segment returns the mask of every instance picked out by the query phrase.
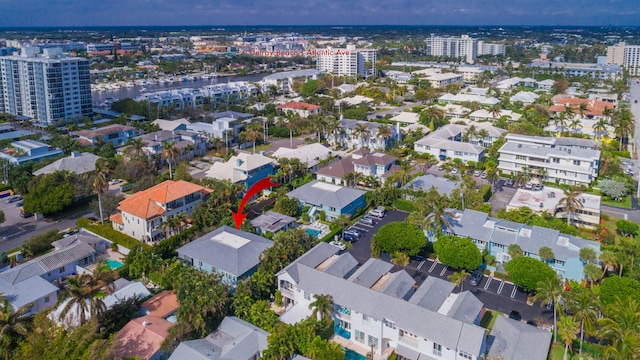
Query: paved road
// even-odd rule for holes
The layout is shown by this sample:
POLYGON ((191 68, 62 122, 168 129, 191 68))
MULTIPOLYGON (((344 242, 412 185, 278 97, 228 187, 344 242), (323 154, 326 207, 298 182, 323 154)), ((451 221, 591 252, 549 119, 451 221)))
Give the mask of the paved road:
MULTIPOLYGON (((477 287, 470 285, 468 279, 462 286, 463 291, 470 290, 487 308, 509 314, 513 310, 519 311, 524 320, 536 320, 538 324, 545 323, 552 324, 553 312, 537 303, 532 306, 526 304, 527 295, 518 289, 511 283, 485 276, 477 287)), ((401 211, 388 211, 386 216, 372 226, 358 222, 352 226, 364 232, 363 236, 348 250, 361 265, 371 257, 371 249, 370 242, 372 237, 382 225, 392 222, 403 221, 409 214, 401 211)), ((448 276, 452 274, 453 270, 441 264, 428 259, 420 260, 412 259, 410 263, 405 269, 416 281, 419 286, 429 276, 435 276, 448 281, 448 276)), ((389 262, 389 254, 382 254, 380 258, 389 262)), ((401 270, 401 267, 395 267, 393 271, 401 270)), ((461 291, 457 288, 453 292, 461 291)))

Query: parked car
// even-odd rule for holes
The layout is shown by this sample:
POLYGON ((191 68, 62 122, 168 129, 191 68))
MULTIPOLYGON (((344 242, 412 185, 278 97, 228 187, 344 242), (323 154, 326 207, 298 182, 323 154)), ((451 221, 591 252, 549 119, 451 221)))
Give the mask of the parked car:
POLYGON ((376 224, 375 223, 373 219, 368 217, 364 217, 359 221, 365 224, 372 225, 376 224))
POLYGON ((346 231, 353 233, 358 237, 360 237, 364 235, 364 232, 356 228, 352 228, 354 227, 350 228, 346 231))
POLYGON ((369 211, 368 215, 380 218, 384 217, 386 210, 383 206, 378 206, 377 208, 370 211, 369 211))
POLYGON ((458 174, 459 170, 457 168, 453 168, 451 171, 451 173, 456 174, 458 174))
POLYGON ((16 207, 22 207, 23 205, 23 201, 21 200, 16 203, 16 207))
POLYGON ((108 182, 110 183, 108 184, 113 185, 117 184, 124 181, 121 179, 113 179, 108 182))
POLYGON ((345 241, 352 242, 356 242, 357 240, 357 238, 352 235, 347 233, 343 233, 342 235, 342 239, 345 241))
POLYGON ((23 218, 28 218, 32 216, 33 216, 33 214, 29 212, 24 211, 24 208, 21 207, 20 210, 20 216, 23 218))
POLYGON ((517 321, 520 321, 522 318, 521 314, 517 311, 514 310, 510 312, 509 317, 511 319, 513 319, 517 321))
POLYGON ((525 188, 531 190, 533 187, 533 183, 529 182, 528 181, 525 185, 525 188))
POLYGON ((438 168, 439 171, 444 171, 444 166, 440 165, 438 168))
POLYGON ((478 269, 473 272, 470 277, 470 284, 474 286, 478 286, 482 280, 483 274, 482 270, 478 269))
POLYGON ((334 240, 329 243, 329 244, 337 247, 341 250, 346 250, 346 245, 342 242, 338 240, 334 240))
POLYGON ((533 188, 533 190, 538 191, 544 190, 543 189, 543 185, 541 184, 535 184, 533 188))
POLYGON ((480 176, 482 172, 479 170, 475 170, 473 174, 473 175, 477 177, 478 176, 480 176))
POLYGON ((7 203, 13 203, 17 201, 21 200, 24 198, 20 195, 13 195, 15 196, 11 196, 7 199, 7 203))
POLYGON ((487 178, 487 173, 486 172, 482 172, 481 177, 482 178, 484 179, 487 178))
POLYGON ((345 229, 344 234, 348 234, 353 236, 357 238, 359 238, 361 235, 354 231, 350 230, 346 230, 345 229))
POLYGON ((505 183, 505 185, 509 186, 513 186, 515 184, 515 180, 511 179, 507 179, 505 183))

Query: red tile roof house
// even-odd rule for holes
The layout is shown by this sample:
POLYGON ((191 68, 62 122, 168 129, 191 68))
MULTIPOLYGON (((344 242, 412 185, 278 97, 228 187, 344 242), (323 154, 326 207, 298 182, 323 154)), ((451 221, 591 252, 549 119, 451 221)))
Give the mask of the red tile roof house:
POLYGON ((148 300, 141 305, 141 311, 145 312, 147 315, 129 321, 115 336, 117 358, 119 359, 136 357, 147 360, 154 360, 165 359, 169 356, 160 349, 161 345, 175 321, 173 316, 179 307, 176 294, 168 290, 162 292, 148 300))
POLYGON ((282 110, 285 113, 291 112, 299 115, 304 118, 305 118, 311 115, 320 115, 322 112, 322 107, 317 105, 301 102, 288 102, 288 103, 276 106, 276 109, 282 110))
POLYGON ((189 216, 198 203, 206 199, 213 190, 182 180, 176 181, 168 180, 162 183, 143 191, 138 192, 122 201, 118 207, 119 212, 110 217, 114 229, 149 244, 153 244, 165 238, 166 234, 160 224, 169 217, 184 212, 189 216))

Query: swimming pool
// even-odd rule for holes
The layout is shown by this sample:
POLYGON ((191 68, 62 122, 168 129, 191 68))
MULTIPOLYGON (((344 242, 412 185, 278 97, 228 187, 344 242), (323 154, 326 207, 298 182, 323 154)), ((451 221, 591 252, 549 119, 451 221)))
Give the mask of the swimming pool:
POLYGON ((123 264, 119 261, 111 259, 107 259, 106 262, 107 264, 112 270, 117 269, 123 266, 123 264))
POLYGON ((345 348, 345 360, 364 360, 368 359, 364 356, 352 350, 345 348))
POLYGON ((308 228, 306 228, 305 231, 311 236, 315 238, 317 238, 322 232, 322 231, 314 229, 308 228))

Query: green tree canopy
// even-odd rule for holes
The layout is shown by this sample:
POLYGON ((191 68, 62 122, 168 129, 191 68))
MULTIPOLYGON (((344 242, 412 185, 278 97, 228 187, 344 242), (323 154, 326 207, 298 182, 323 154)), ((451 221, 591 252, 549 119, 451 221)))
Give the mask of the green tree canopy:
POLYGON ((380 250, 392 254, 399 252, 404 253, 410 256, 417 255, 426 244, 426 238, 423 231, 419 227, 415 225, 402 222, 394 222, 382 226, 372 240, 372 247, 376 247, 380 250))
POLYGON ((441 236, 434 244, 434 249, 438 256, 439 261, 448 266, 458 269, 464 269, 473 270, 482 264, 482 258, 481 253, 471 239, 454 236, 441 236))
POLYGON ((299 201, 295 198, 290 198, 287 196, 283 196, 278 198, 276 202, 274 207, 274 211, 286 215, 290 216, 295 217, 299 216, 300 210, 300 205, 299 201))
POLYGON ((309 80, 301 85, 300 92, 302 96, 306 97, 314 95, 318 92, 319 87, 318 86, 318 80, 309 80))
POLYGON ((636 223, 628 220, 620 219, 616 222, 617 233, 623 236, 635 236, 637 235, 639 230, 640 230, 640 226, 636 223))
POLYGON ((29 191, 24 198, 24 207, 25 211, 33 213, 48 214, 60 211, 73 203, 77 195, 76 190, 71 182, 72 178, 68 172, 55 172, 50 174, 45 175, 34 178, 29 185, 29 191))
POLYGON ((598 185, 599 185, 600 191, 603 195, 613 198, 620 198, 626 195, 630 191, 625 183, 616 181, 614 180, 607 179, 600 181, 598 185))
POLYGON ((622 300, 630 298, 640 299, 640 282, 634 279, 625 277, 611 276, 613 277, 608 277, 603 280, 600 286, 600 299, 603 305, 612 304, 617 296, 622 300))
POLYGON ((546 281, 550 278, 557 277, 554 271, 547 264, 540 260, 528 257, 521 257, 509 261, 505 266, 509 276, 514 283, 527 291, 536 291, 538 282, 546 281))

